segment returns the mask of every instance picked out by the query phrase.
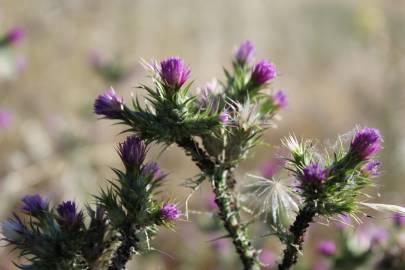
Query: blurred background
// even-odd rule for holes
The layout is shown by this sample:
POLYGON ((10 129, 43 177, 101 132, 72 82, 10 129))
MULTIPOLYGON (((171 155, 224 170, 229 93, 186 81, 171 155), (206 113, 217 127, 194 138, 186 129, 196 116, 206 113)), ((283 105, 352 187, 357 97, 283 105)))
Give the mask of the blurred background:
MULTIPOLYGON (((155 0, 65 0, 18 1, 2 0, 0 4, 0 35, 15 26, 23 27, 25 34, 24 39, 13 47, 0 49, 0 199, 0 219, 4 220, 17 207, 23 195, 33 193, 44 194, 56 204, 65 199, 76 199, 82 207, 113 175, 108 167, 121 166, 113 147, 124 137, 117 135, 121 129, 107 121, 98 121, 92 110, 93 101, 97 94, 112 85, 127 102, 132 94, 142 94, 135 86, 147 81, 146 74, 139 63, 140 59, 160 59, 173 55, 181 56, 191 68, 195 88, 216 77, 223 80, 222 67, 229 67, 235 46, 248 38, 257 45, 257 58, 265 58, 274 62, 280 75, 273 85, 274 89, 283 89, 288 97, 288 107, 282 112, 276 128, 268 131, 265 139, 270 145, 256 149, 238 171, 240 182, 245 182, 247 172, 260 174, 260 167, 271 159, 284 136, 293 133, 300 137, 318 138, 320 142, 332 140, 359 125, 380 128, 384 138, 384 149, 382 153, 382 176, 377 179, 378 191, 374 192, 376 200, 394 204, 405 205, 405 1, 294 0, 225 0, 221 1, 155 0)), ((191 221, 179 221, 175 232, 163 230, 155 241, 156 250, 142 257, 136 257, 128 269, 233 269, 239 265, 229 240, 209 241, 223 235, 210 211, 215 211, 207 185, 191 198, 191 209, 202 213, 190 215, 191 221)), ((184 180, 195 175, 197 170, 183 153, 173 146, 160 155, 161 147, 154 147, 148 158, 155 159, 169 175, 163 195, 176 200, 184 210, 184 202, 190 190, 181 186, 184 180)), ((316 239, 331 235, 332 226, 316 225, 311 230, 303 266, 310 267, 313 261, 312 246, 316 239)), ((272 264, 281 251, 275 238, 256 238, 256 244, 267 251, 266 262, 272 264)), ((15 269, 11 262, 16 256, 9 249, 0 248, 0 269, 15 269)), ((388 215, 374 215, 374 221, 380 224, 390 223, 388 215)))

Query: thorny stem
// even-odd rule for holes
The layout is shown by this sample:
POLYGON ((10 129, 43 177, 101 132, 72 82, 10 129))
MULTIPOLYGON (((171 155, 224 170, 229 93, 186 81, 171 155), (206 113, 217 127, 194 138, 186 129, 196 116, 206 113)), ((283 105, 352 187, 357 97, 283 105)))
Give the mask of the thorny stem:
POLYGON ((290 269, 293 265, 297 263, 298 259, 299 251, 303 250, 304 236, 306 231, 316 214, 316 209, 312 202, 307 202, 304 206, 299 212, 296 218, 294 223, 290 227, 285 250, 282 262, 279 265, 279 270, 286 270, 290 269))
POLYGON ((259 263, 257 257, 257 251, 254 249, 248 236, 247 229, 241 223, 238 203, 233 190, 236 181, 233 175, 233 168, 222 168, 218 161, 213 161, 201 147, 191 138, 184 138, 177 141, 177 144, 185 150, 187 155, 189 155, 199 168, 202 171, 212 180, 212 187, 216 198, 215 200, 219 210, 219 216, 223 222, 224 226, 232 240, 236 250, 243 264, 245 270, 256 270, 260 269, 259 263))
POLYGON ((219 209, 219 215, 223 222, 224 226, 232 240, 238 254, 243 264, 245 270, 253 270, 260 269, 259 263, 257 257, 257 252, 253 247, 249 238, 246 227, 241 224, 239 212, 240 211, 238 203, 236 198, 232 191, 234 187, 229 187, 227 183, 229 170, 218 170, 218 173, 212 177, 212 186, 216 197, 215 201, 219 209))
POLYGON ((110 263, 108 270, 120 270, 125 269, 127 261, 128 262, 129 261, 136 250, 137 244, 139 241, 135 234, 135 230, 134 229, 129 227, 126 231, 121 237, 121 241, 120 245, 116 251, 115 251, 110 263))

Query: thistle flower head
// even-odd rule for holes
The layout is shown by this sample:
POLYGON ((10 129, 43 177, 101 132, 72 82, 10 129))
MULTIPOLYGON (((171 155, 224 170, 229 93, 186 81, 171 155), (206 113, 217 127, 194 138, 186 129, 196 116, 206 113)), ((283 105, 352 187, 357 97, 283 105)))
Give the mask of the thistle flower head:
POLYGON ((163 60, 160 64, 160 69, 159 74, 162 80, 165 84, 167 86, 171 88, 178 88, 182 86, 188 78, 190 71, 184 64, 182 60, 178 57, 170 57, 165 60, 163 60))
POLYGON ((121 117, 121 113, 123 104, 123 102, 122 98, 118 97, 113 88, 111 86, 111 88, 107 90, 102 94, 97 97, 94 104, 94 112, 98 115, 100 115, 110 119, 118 119, 121 117))
POLYGON ((6 35, 6 39, 8 43, 14 45, 21 41, 23 38, 25 34, 24 29, 20 27, 15 27, 11 29, 10 29, 6 35))
POLYGON ((140 167, 144 161, 145 160, 147 148, 144 142, 139 138, 135 136, 130 136, 123 142, 118 145, 118 153, 126 168, 128 169, 136 167, 140 167))
POLYGON ((235 106, 237 113, 235 117, 236 117, 236 121, 238 125, 246 130, 259 123, 260 123, 261 117, 257 103, 252 103, 248 101, 243 104, 237 102, 235 106))
POLYGON ((275 66, 271 63, 265 60, 262 60, 256 64, 253 69, 251 77, 251 81, 256 85, 262 85, 266 83, 275 78, 277 74, 275 66))
POLYGON ((347 214, 344 214, 340 215, 335 224, 336 224, 336 227, 341 230, 345 230, 346 228, 350 226, 351 220, 350 216, 347 214))
POLYGON ((11 218, 1 223, 1 232, 4 237, 7 241, 12 242, 17 241, 22 238, 22 234, 25 229, 25 227, 23 223, 20 218, 16 215, 14 213, 14 218, 11 218))
POLYGON ((320 241, 317 246, 317 249, 319 253, 325 256, 331 256, 335 254, 336 250, 336 246, 334 242, 329 240, 322 240, 324 241, 320 241))
POLYGON ((277 258, 277 256, 271 251, 266 249, 262 249, 259 256, 259 261, 265 266, 269 267, 273 267, 275 265, 277 258))
POLYGON ((4 129, 8 128, 11 124, 12 120, 12 115, 9 111, 1 109, 0 110, 0 129, 4 129))
POLYGON ((197 106, 200 110, 204 110, 208 108, 210 109, 210 114, 215 113, 217 112, 219 104, 221 100, 221 98, 220 94, 223 93, 223 89, 219 84, 217 80, 213 79, 212 81, 207 83, 203 86, 198 88, 197 91, 197 106))
POLYGON ((276 92, 272 97, 273 102, 275 106, 281 109, 284 109, 288 105, 286 96, 282 90, 280 90, 276 92))
POLYGON ((362 227, 356 231, 354 235, 350 238, 348 242, 348 246, 353 252, 360 253, 370 250, 373 246, 378 245, 384 245, 388 239, 388 235, 386 229, 368 225, 370 226, 362 227))
POLYGON ((312 266, 311 270, 331 270, 331 268, 329 264, 325 261, 318 261, 312 266))
POLYGON ((255 51, 255 47, 253 43, 248 40, 239 45, 235 53, 235 58, 238 63, 242 65, 247 64, 251 64, 253 61, 255 51))
POLYGON ((372 177, 376 177, 380 175, 379 169, 380 163, 380 161, 376 160, 370 160, 364 165, 363 166, 361 169, 362 174, 363 174, 366 176, 372 177))
POLYGON ((59 225, 66 228, 76 228, 83 224, 83 218, 84 220, 83 213, 80 211, 78 212, 74 201, 66 201, 57 206, 57 211, 58 215, 57 220, 59 225))
POLYGON ((206 201, 206 205, 208 209, 208 210, 212 211, 216 211, 218 210, 218 206, 216 202, 216 197, 214 193, 211 193, 207 196, 206 201))
POLYGON ((372 227, 369 232, 371 237, 371 240, 372 244, 383 245, 387 242, 389 236, 387 231, 383 228, 377 227, 372 227))
POLYGON ((146 164, 145 165, 142 170, 142 173, 145 175, 152 175, 154 180, 160 180, 164 178, 165 176, 162 172, 160 167, 159 166, 156 162, 150 162, 146 164))
POLYGON ((311 184, 311 183, 316 184, 317 184, 321 183, 325 181, 327 177, 326 172, 322 166, 318 163, 312 163, 306 167, 302 170, 302 175, 300 178, 301 182, 311 184))
POLYGON ((34 215, 39 213, 47 209, 48 207, 48 201, 37 194, 33 195, 26 195, 22 200, 23 204, 22 209, 27 213, 34 215))
POLYGON ((225 111, 223 111, 219 113, 218 117, 220 122, 224 124, 227 124, 229 120, 229 114, 225 111))
POLYGON ((393 220, 395 225, 399 227, 404 227, 405 225, 405 214, 398 213, 394 213, 393 216, 393 220))
POLYGON ((261 173, 263 177, 270 179, 281 169, 285 162, 285 160, 281 158, 273 158, 262 166, 261 169, 261 173))
POLYGON ((282 140, 282 144, 294 155, 296 155, 303 156, 306 151, 306 144, 309 144, 302 141, 300 142, 295 135, 291 135, 287 137, 286 137, 282 140))
POLYGON ((207 108, 209 105, 211 101, 211 92, 205 88, 200 88, 198 89, 197 104, 198 108, 203 109, 207 108))
POLYGON ((382 138, 379 131, 373 128, 364 128, 357 131, 352 139, 349 152, 364 160, 368 159, 371 156, 378 152, 381 148, 381 144, 382 138))
POLYGON ((172 221, 176 220, 181 216, 181 212, 177 207, 175 204, 167 203, 166 202, 160 210, 160 213, 162 220, 168 221, 172 221))
POLYGON ((289 227, 294 219, 299 209, 297 202, 296 203, 297 197, 296 195, 285 181, 269 179, 249 174, 249 176, 255 179, 254 182, 246 186, 253 203, 257 205, 259 214, 264 214, 266 219, 273 226, 281 229, 289 227))

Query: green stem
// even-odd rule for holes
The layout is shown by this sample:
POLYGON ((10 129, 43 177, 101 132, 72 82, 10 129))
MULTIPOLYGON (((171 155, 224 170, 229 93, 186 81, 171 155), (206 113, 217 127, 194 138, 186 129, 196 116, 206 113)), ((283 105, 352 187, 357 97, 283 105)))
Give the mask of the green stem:
POLYGON ((212 183, 212 187, 216 198, 215 200, 219 210, 219 216, 223 222, 224 226, 232 240, 236 250, 243 264, 245 270, 257 270, 261 268, 257 258, 257 251, 253 248, 246 229, 241 223, 238 204, 236 197, 233 190, 236 181, 232 173, 233 168, 222 168, 220 163, 211 159, 205 151, 191 138, 184 138, 177 141, 177 144, 185 150, 187 155, 189 155, 203 173, 210 177, 212 183))
POLYGON ((116 251, 115 251, 110 263, 108 270, 120 270, 125 269, 127 263, 131 258, 134 253, 135 253, 139 240, 136 236, 135 230, 133 228, 129 227, 128 227, 122 235, 121 237, 121 241, 120 245, 116 251))
POLYGON ((259 255, 252 245, 248 235, 247 229, 241 224, 239 207, 238 202, 233 191, 233 187, 228 186, 229 179, 233 178, 229 170, 218 170, 218 173, 212 177, 212 187, 216 197, 215 201, 219 209, 219 215, 228 233, 243 264, 245 270, 253 270, 260 269, 260 265, 257 256, 259 255))
POLYGON ((291 226, 289 230, 289 234, 282 262, 279 265, 279 270, 287 270, 297 263, 298 259, 299 251, 303 251, 304 236, 306 231, 316 214, 316 209, 312 202, 308 202, 300 210, 294 222, 291 226))

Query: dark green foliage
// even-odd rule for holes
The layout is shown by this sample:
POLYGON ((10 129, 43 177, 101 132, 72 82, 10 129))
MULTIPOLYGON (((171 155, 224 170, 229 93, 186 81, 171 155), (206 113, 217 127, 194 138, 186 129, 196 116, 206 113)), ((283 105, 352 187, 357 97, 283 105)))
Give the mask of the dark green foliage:
POLYGON ((88 211, 90 222, 87 226, 83 223, 78 227, 73 230, 65 230, 57 223, 54 209, 44 211, 36 217, 27 217, 24 228, 19 237, 8 241, 20 251, 20 255, 25 257, 30 263, 26 264, 16 265, 21 269, 38 269, 49 270, 53 269, 68 270, 96 269, 91 267, 98 265, 101 261, 103 255, 106 251, 111 243, 107 236, 108 229, 104 212, 98 207, 95 211, 88 207, 88 211))

